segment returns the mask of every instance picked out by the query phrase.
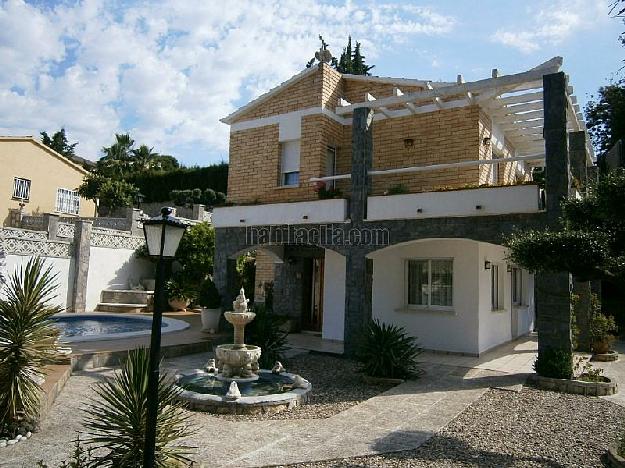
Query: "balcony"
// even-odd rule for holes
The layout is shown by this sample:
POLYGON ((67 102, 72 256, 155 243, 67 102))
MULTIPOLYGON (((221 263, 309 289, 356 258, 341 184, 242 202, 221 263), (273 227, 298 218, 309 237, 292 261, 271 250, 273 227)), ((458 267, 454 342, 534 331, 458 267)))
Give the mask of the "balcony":
POLYGON ((537 185, 529 184, 525 185, 504 186, 409 194, 368 197, 367 220, 372 221, 449 217, 484 216, 517 213, 535 213, 541 211, 541 201, 540 190, 537 185))
POLYGON ((246 205, 215 208, 212 217, 212 224, 216 228, 273 225, 295 224, 344 223, 347 217, 347 199, 329 199, 325 200, 285 203, 280 203, 257 205, 246 205))

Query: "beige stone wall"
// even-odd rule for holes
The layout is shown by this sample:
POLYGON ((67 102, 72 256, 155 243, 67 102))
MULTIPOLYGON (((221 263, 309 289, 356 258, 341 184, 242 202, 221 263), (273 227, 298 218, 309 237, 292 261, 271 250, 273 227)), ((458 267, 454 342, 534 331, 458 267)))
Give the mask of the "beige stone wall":
POLYGON ((404 94, 420 91, 424 88, 416 86, 399 86, 387 83, 366 82, 358 80, 344 80, 344 99, 351 103, 363 102, 367 93, 369 93, 377 99, 393 96, 393 89, 398 86, 404 94))
POLYGON ((265 296, 264 287, 265 283, 274 281, 275 269, 273 258, 267 253, 261 249, 256 251, 255 290, 255 301, 261 302, 264 301, 265 296))
MULTIPOLYGON (((530 174, 517 175, 516 166, 516 162, 500 163, 496 166, 490 165, 482 165, 479 170, 479 185, 490 184, 491 178, 491 170, 498 170, 498 184, 501 185, 513 184, 519 182, 529 180, 530 174)), ((492 133, 492 123, 490 118, 487 114, 480 110, 479 116, 480 146, 480 159, 492 159, 493 154, 491 145, 483 145, 484 138, 490 138, 492 133)), ((503 157, 506 158, 515 156, 515 147, 507 138, 504 143, 503 157)))
MULTIPOLYGON (((82 183, 85 172, 80 167, 29 139, 16 139, 0 138, 0 219, 4 225, 9 224, 9 209, 19 210, 19 201, 12 198, 15 177, 23 178, 31 180, 30 198, 24 209, 25 213, 32 214, 55 213, 56 196, 58 188, 74 190, 82 183)), ((89 217, 94 216, 95 205, 91 200, 80 199, 80 216, 89 217)))

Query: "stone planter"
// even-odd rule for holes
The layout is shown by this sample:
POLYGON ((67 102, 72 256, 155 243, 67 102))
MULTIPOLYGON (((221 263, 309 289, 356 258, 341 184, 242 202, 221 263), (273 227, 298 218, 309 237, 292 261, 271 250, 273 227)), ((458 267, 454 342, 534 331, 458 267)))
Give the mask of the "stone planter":
POLYGON ((600 353, 593 354, 592 358, 591 359, 592 361, 605 362, 610 362, 617 361, 619 356, 617 351, 608 351, 607 353, 603 353, 599 354, 600 353))
POLYGON ((603 396, 616 394, 618 391, 617 383, 606 377, 606 382, 588 382, 580 380, 568 379, 560 379, 545 377, 534 374, 529 377, 530 383, 541 389, 588 396, 603 396))
POLYGON ((618 450, 616 446, 612 446, 608 448, 607 456, 608 466, 615 468, 625 468, 625 459, 618 454, 618 450))
POLYGON ((213 334, 218 331, 219 323, 222 311, 221 308, 210 309, 208 308, 201 308, 201 315, 202 331, 204 331, 213 334))
POLYGON ((169 299, 168 303, 172 309, 172 310, 177 311, 185 311, 188 306, 191 302, 187 299, 181 298, 172 298, 170 299, 169 299))

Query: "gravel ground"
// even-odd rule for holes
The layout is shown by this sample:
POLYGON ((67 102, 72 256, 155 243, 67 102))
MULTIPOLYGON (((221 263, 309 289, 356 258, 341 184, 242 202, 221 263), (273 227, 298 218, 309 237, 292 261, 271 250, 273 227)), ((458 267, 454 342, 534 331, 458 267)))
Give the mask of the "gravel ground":
POLYGON ((359 403, 375 396, 393 387, 393 384, 368 384, 363 381, 361 374, 357 372, 357 363, 347 359, 319 354, 300 354, 285 362, 285 366, 288 372, 299 374, 312 383, 313 387, 309 402, 290 411, 285 411, 272 415, 215 415, 216 417, 231 420, 321 419, 330 417, 359 403))
POLYGON ((625 428, 625 408, 597 398, 543 391, 525 387, 521 393, 491 390, 462 413, 444 429, 423 445, 415 450, 326 462, 289 465, 300 468, 345 467, 493 467, 547 467, 551 468, 570 467, 603 467, 602 458, 607 448, 625 428))

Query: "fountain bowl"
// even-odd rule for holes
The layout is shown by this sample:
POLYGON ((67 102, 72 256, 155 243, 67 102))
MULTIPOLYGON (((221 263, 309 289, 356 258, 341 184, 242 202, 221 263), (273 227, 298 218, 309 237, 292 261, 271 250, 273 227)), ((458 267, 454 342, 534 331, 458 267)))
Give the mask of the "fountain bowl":
POLYGON ((231 400, 226 397, 227 390, 231 382, 223 381, 216 374, 197 369, 186 373, 176 375, 176 385, 179 389, 178 399, 185 403, 189 409, 219 414, 273 414, 283 411, 292 409, 307 402, 313 385, 297 375, 285 372, 276 375, 269 370, 262 369, 258 371, 259 380, 248 382, 237 380, 242 397, 231 400))
POLYGON ((215 354, 222 372, 224 380, 235 380, 239 381, 249 379, 254 380, 258 377, 254 375, 258 369, 258 361, 261 355, 261 348, 253 345, 223 344, 215 347, 215 354))

